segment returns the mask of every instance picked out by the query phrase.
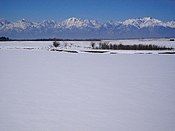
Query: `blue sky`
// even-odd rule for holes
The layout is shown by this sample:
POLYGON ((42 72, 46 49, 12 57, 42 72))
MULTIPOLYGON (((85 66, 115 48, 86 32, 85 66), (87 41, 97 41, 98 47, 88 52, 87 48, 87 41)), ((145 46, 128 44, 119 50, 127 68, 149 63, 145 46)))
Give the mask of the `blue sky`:
POLYGON ((130 18, 137 18, 146 16, 150 16, 156 18, 167 21, 168 20, 175 20, 175 0, 0 0, 0 17, 8 20, 15 21, 21 19, 26 19, 34 21, 41 21, 45 19, 63 20, 64 19, 71 17, 85 18, 90 19, 94 19, 102 21, 113 20, 124 20, 130 18))

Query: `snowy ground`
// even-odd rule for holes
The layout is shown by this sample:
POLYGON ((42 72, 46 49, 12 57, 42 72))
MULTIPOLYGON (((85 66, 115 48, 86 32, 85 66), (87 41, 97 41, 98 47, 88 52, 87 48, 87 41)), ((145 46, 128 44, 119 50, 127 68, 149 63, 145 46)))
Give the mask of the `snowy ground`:
MULTIPOLYGON (((54 52, 47 51, 47 48, 43 48, 39 43, 26 45, 22 43, 13 43, 0 44, 0 119, 0 130, 3 131, 171 131, 175 130, 175 84, 174 80, 175 76, 175 55, 159 55, 119 54, 115 55, 103 54, 75 53, 54 52), (27 47, 29 48, 33 47, 36 49, 22 49, 27 47)), ((46 47, 52 43, 46 42, 46 47)))
MULTIPOLYGON (((51 41, 10 41, 6 42, 0 42, 0 50, 27 50, 48 51, 52 48, 53 42, 51 41)), ((125 45, 140 44, 147 45, 151 44, 154 45, 170 47, 175 49, 175 41, 171 41, 168 39, 138 39, 134 40, 103 40, 103 42, 106 41, 113 44, 121 44, 125 45)), ((89 51, 94 50, 91 46, 91 41, 61 41, 60 44, 61 44, 59 48, 57 49, 72 51, 76 51, 79 53, 88 53, 84 51, 89 51)), ((139 50, 138 51, 134 50, 103 50, 106 51, 105 54, 158 54, 163 52, 167 52, 167 51, 167 50, 155 51, 156 50, 151 51, 139 50)), ((168 52, 175 52, 175 50, 170 50, 172 51, 168 51, 168 52)), ((95 42, 98 47, 98 42, 99 41, 95 42)))

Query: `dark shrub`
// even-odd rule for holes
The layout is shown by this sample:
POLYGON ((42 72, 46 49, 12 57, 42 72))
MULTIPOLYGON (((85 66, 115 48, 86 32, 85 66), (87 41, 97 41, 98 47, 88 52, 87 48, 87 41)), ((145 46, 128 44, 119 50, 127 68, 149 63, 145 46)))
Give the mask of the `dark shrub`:
POLYGON ((53 45, 55 47, 57 47, 61 44, 59 42, 55 41, 54 40, 53 45))

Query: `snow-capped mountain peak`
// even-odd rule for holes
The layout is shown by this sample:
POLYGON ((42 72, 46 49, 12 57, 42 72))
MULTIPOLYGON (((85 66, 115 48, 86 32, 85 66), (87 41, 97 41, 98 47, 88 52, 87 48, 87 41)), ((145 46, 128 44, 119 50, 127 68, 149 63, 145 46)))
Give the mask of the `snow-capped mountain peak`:
POLYGON ((175 21, 170 21, 166 23, 167 26, 171 28, 175 28, 175 21))
POLYGON ((142 17, 144 18, 139 18, 145 20, 146 21, 153 20, 153 18, 151 17, 142 17))
POLYGON ((34 24, 31 22, 27 20, 23 19, 21 20, 20 20, 12 24, 13 28, 15 28, 22 29, 22 30, 26 29, 30 27, 33 27, 34 24))
POLYGON ((10 22, 4 19, 0 19, 0 26, 7 25, 5 24, 10 24, 10 22))
POLYGON ((84 21, 80 19, 73 17, 70 18, 62 22, 61 25, 65 27, 66 28, 76 27, 80 27, 84 26, 84 21))
POLYGON ((97 28, 101 25, 95 20, 91 20, 83 19, 72 17, 68 19, 64 21, 63 21, 61 25, 65 27, 66 28, 73 28, 71 27, 81 28, 88 27, 97 28))
POLYGON ((149 27, 160 26, 165 26, 163 22, 157 19, 155 19, 151 17, 143 17, 145 18, 141 19, 142 23, 141 21, 140 26, 141 28, 145 27, 149 27))
POLYGON ((54 28, 56 26, 56 22, 53 20, 45 20, 39 24, 40 26, 44 27, 48 28, 46 27, 50 28, 54 28))
POLYGON ((23 20, 20 20, 20 22, 29 22, 25 19, 21 19, 23 20))
POLYGON ((73 17, 69 18, 66 20, 69 22, 74 22, 82 20, 81 19, 73 17))
POLYGON ((20 20, 15 22, 10 22, 6 20, 2 19, 0 19, 0 36, 10 36, 15 37, 17 33, 21 33, 17 36, 22 36, 21 34, 25 35, 25 37, 29 35, 24 33, 29 33, 31 37, 34 33, 36 37, 36 34, 41 34, 40 38, 41 36, 42 38, 45 34, 47 37, 52 36, 57 36, 69 38, 73 37, 77 38, 77 35, 79 38, 79 36, 84 38, 89 37, 94 38, 98 37, 103 38, 101 37, 107 38, 128 37, 160 37, 164 36, 167 37, 172 36, 170 37, 175 37, 175 21, 171 21, 165 22, 154 18, 148 17, 139 18, 135 19, 130 19, 123 21, 112 21, 101 23, 95 20, 81 19, 82 18, 71 17, 61 22, 57 22, 53 20, 46 20, 42 22, 32 22, 25 19, 20 20))
POLYGON ((123 24, 124 25, 128 26, 129 25, 134 26, 138 28, 150 27, 159 26, 166 26, 166 24, 165 24, 161 21, 157 19, 155 19, 151 17, 143 17, 145 18, 133 19, 129 19, 124 21, 123 24))

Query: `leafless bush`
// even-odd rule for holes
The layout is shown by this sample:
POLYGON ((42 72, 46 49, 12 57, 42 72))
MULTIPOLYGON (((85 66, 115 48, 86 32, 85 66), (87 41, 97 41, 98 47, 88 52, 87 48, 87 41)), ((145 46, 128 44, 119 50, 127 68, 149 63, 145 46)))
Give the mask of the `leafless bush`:
POLYGON ((61 44, 59 42, 55 41, 54 40, 53 45, 55 47, 57 47, 61 44))

